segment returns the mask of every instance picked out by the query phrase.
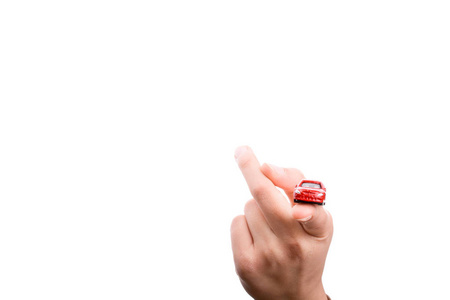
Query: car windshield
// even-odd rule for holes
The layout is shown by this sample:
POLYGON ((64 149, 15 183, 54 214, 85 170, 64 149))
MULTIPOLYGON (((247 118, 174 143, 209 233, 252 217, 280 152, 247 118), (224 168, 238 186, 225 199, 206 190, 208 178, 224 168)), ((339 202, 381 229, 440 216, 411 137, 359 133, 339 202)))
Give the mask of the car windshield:
POLYGON ((303 182, 301 186, 303 187, 316 188, 321 188, 321 186, 319 184, 306 182, 304 184, 303 182))

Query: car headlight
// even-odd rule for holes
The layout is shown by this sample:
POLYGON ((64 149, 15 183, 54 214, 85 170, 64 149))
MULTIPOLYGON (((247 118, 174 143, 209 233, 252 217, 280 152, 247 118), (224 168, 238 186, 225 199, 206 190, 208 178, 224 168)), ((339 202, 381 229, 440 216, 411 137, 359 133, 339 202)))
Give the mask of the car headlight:
POLYGON ((296 195, 297 194, 300 194, 302 192, 299 190, 295 190, 296 195))

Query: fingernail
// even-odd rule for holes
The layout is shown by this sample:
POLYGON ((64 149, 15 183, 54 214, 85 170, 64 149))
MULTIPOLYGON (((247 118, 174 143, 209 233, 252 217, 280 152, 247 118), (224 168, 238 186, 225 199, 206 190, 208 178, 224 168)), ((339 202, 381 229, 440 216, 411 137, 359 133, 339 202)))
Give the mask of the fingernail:
POLYGON ((240 146, 242 147, 238 147, 235 151, 235 152, 234 156, 236 161, 238 160, 241 155, 247 151, 247 146, 240 146))
POLYGON ((297 219, 297 221, 301 222, 305 222, 309 221, 312 217, 312 215, 309 216, 302 219, 297 219))
POLYGON ((282 174, 284 171, 285 170, 281 167, 275 165, 269 164, 267 164, 272 171, 278 173, 278 174, 282 174))

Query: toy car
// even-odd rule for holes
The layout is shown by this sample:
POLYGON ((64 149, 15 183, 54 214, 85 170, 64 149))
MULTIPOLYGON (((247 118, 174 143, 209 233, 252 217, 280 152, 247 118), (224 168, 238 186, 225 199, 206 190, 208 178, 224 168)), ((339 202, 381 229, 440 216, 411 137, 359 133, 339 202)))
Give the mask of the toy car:
POLYGON ((324 186, 320 181, 308 180, 303 180, 295 187, 293 197, 295 203, 312 203, 320 205, 325 205, 326 192, 326 188, 324 186))

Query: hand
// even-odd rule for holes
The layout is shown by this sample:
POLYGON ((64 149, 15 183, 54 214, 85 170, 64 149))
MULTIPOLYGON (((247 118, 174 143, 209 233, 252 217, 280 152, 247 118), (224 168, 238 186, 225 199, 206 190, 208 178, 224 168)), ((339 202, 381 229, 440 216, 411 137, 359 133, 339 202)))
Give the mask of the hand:
POLYGON ((255 299, 272 299, 323 300, 327 299, 322 283, 322 274, 328 250, 333 235, 333 225, 331 215, 321 206, 314 204, 293 204, 293 189, 304 177, 300 170, 282 168, 265 164, 261 166, 250 148, 244 145, 236 150, 235 157, 254 199, 247 202, 244 209, 245 215, 241 215, 234 218, 231 225, 231 234, 233 254, 237 273, 245 290, 255 299), (276 186, 284 190, 291 203, 286 198, 276 187, 276 186))

